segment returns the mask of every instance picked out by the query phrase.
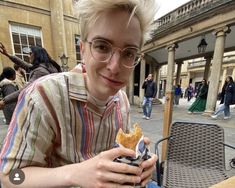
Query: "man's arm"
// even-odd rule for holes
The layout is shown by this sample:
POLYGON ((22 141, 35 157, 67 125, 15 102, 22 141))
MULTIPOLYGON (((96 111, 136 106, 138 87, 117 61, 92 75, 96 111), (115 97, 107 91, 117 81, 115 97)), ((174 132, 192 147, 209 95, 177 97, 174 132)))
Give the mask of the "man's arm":
POLYGON ((156 160, 156 156, 154 156, 141 165, 147 170, 142 173, 142 168, 137 167, 122 163, 114 162, 114 159, 120 156, 135 156, 135 152, 129 149, 119 147, 101 153, 95 157, 83 162, 74 164, 67 165, 55 168, 29 167, 22 168, 25 175, 25 179, 23 183, 19 185, 15 186, 9 181, 9 175, 0 174, 1 181, 5 188, 39 188, 37 187, 46 188, 54 188, 63 187, 80 186, 85 188, 94 187, 126 187, 121 184, 127 183, 136 184, 147 178, 149 178, 156 160))
POLYGON ((145 89, 147 85, 147 77, 142 85, 142 89, 145 89))
POLYGON ((157 93, 157 86, 155 82, 153 82, 153 92, 154 90, 153 94, 153 98, 155 98, 157 93))

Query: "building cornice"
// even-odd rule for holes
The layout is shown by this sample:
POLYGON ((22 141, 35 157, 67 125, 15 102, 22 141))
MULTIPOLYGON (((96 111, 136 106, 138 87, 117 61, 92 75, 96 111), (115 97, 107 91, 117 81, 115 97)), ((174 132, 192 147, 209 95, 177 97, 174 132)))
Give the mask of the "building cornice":
MULTIPOLYGON (((0 0, 0 6, 5 6, 13 8, 18 9, 25 11, 34 12, 34 13, 43 14, 49 16, 51 16, 51 11, 49 10, 37 7, 30 6, 25 4, 21 4, 13 2, 5 1, 0 0)), ((70 16, 68 15, 64 15, 64 20, 76 23, 78 23, 78 19, 75 17, 70 16)))

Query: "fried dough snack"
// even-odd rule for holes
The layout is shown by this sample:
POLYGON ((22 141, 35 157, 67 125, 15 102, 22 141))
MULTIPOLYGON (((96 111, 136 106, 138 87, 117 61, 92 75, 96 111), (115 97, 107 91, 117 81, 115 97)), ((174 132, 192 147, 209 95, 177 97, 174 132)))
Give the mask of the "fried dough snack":
POLYGON ((125 147, 131 149, 135 151, 136 147, 136 145, 137 145, 139 141, 142 136, 142 130, 139 124, 137 123, 136 123, 133 125, 134 129, 131 133, 127 134, 129 133, 124 133, 122 129, 119 129, 116 139, 117 143, 120 144, 125 147))

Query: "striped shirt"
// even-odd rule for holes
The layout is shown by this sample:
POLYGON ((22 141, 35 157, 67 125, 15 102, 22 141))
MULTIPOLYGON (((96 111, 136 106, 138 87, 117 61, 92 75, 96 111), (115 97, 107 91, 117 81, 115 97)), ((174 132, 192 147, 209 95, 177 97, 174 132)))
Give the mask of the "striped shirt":
POLYGON ((74 163, 78 163, 93 157, 102 151, 107 150, 113 147, 118 129, 121 128, 127 132, 129 128, 129 112, 130 108, 128 100, 125 93, 120 90, 107 104, 105 109, 101 109, 89 102, 83 74, 74 72, 62 73, 49 75, 39 79, 25 89, 19 97, 17 106, 13 115, 3 147, 0 156, 0 169, 4 174, 8 174, 13 169, 18 168, 22 168, 27 166, 56 167, 74 163))

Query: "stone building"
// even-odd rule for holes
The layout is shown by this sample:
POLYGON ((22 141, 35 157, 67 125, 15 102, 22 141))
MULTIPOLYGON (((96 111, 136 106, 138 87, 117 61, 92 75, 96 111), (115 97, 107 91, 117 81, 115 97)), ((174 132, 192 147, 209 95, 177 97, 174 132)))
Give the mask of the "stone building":
MULTIPOLYGON (((28 55, 23 53, 23 49, 32 45, 36 45, 43 46, 57 63, 61 65, 61 61, 60 57, 64 54, 65 60, 68 59, 68 64, 65 63, 62 68, 65 70, 70 69, 78 63, 80 58, 79 39, 79 26, 74 7, 77 1, 75 0, 0 0, 0 40, 5 46, 8 52, 28 61, 28 55)), ((0 54, 0 71, 2 67, 12 65, 8 58, 7 58, 0 54)))
MULTIPOLYGON (((192 83, 193 87, 196 89, 201 82, 204 77, 205 70, 206 60, 205 58, 199 58, 195 59, 192 59, 184 61, 181 68, 181 71, 179 83, 180 84, 183 91, 187 88, 189 83, 192 83)), ((226 76, 232 76, 235 80, 235 51, 230 52, 224 53, 223 61, 222 65, 222 69, 220 73, 219 86, 219 90, 221 90, 225 80, 226 76)), ((167 65, 163 65, 160 70, 159 92, 159 97, 160 97, 164 96, 165 92, 167 76, 167 65)), ((174 79, 173 83, 177 82, 176 81, 177 73, 177 65, 175 65, 174 70, 174 79)), ((209 68, 208 78, 210 78, 211 70, 211 63, 210 66, 210 70, 209 68)))

